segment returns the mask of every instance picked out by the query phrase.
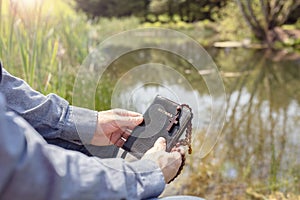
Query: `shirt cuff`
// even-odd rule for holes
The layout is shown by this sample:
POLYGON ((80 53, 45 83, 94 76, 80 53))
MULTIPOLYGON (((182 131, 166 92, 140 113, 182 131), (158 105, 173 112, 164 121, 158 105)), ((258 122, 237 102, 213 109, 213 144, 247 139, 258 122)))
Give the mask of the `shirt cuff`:
POLYGON ((166 185, 163 174, 161 170, 157 164, 153 161, 145 159, 141 160, 140 160, 130 163, 130 164, 138 173, 139 171, 141 184, 143 188, 141 193, 141 197, 142 199, 152 197, 158 197, 163 191, 166 185))
POLYGON ((70 141, 81 141, 82 144, 90 144, 90 142, 93 137, 96 130, 97 123, 98 117, 98 112, 96 111, 78 107, 74 106, 69 106, 69 114, 68 114, 66 123, 63 129, 62 138, 67 140, 70 141))

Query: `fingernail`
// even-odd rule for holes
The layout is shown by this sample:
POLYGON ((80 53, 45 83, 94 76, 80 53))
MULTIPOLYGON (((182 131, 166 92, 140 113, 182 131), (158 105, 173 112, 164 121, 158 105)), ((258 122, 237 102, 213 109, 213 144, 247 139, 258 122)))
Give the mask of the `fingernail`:
POLYGON ((142 116, 139 116, 135 117, 130 118, 136 123, 141 123, 143 121, 143 117, 142 116))
POLYGON ((134 118, 138 119, 136 120, 143 120, 143 116, 138 116, 134 118))
POLYGON ((158 140, 160 143, 165 143, 166 142, 165 138, 161 137, 159 137, 158 140))
POLYGON ((165 146, 166 145, 165 138, 161 137, 159 137, 156 141, 154 145, 163 146, 161 145, 165 146))

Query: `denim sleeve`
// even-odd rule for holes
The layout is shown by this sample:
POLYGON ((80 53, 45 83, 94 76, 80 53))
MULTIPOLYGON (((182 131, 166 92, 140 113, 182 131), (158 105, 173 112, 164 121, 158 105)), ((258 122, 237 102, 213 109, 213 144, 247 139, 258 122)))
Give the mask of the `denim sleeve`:
POLYGON ((61 199, 121 199, 144 199, 156 197, 163 191, 165 185, 163 176, 161 171, 155 163, 149 160, 141 160, 130 163, 126 162, 122 159, 101 159, 94 157, 88 157, 78 152, 66 150, 56 146, 48 144, 43 139, 24 119, 12 112, 4 112, 3 99, 0 95, 0 199, 4 200, 17 199, 29 199, 33 200, 38 199, 56 200, 61 199))
POLYGON ((2 80, 0 86, 0 91, 5 97, 7 101, 7 105, 6 107, 8 111, 12 111, 23 117, 27 121, 45 138, 59 138, 71 141, 80 141, 85 144, 89 144, 90 140, 91 140, 96 129, 97 116, 97 112, 90 110, 73 106, 70 106, 68 102, 62 98, 54 94, 50 94, 46 96, 32 89, 27 83, 20 79, 11 75, 3 68, 2 80))

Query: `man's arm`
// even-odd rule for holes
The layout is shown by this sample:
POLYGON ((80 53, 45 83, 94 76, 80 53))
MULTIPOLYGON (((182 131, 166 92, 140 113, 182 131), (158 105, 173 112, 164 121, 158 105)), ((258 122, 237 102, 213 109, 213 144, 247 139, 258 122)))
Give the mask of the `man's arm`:
POLYGON ((85 144, 89 144, 96 130, 97 112, 91 110, 70 106, 68 102, 55 94, 50 94, 46 96, 32 89, 27 83, 20 79, 11 75, 4 68, 3 70, 2 81, 0 85, 0 92, 6 97, 7 103, 7 109, 16 113, 21 116, 26 120, 45 138, 61 138, 70 141, 81 141, 85 144))
POLYGON ((142 160, 128 164, 121 159, 105 159, 101 160, 93 157, 88 157, 80 153, 66 150, 46 143, 30 125, 20 117, 12 113, 4 113, 3 99, 0 96, 0 199, 87 199, 143 199, 157 196, 163 191, 165 183, 163 175, 161 171, 155 163, 149 160, 142 160))

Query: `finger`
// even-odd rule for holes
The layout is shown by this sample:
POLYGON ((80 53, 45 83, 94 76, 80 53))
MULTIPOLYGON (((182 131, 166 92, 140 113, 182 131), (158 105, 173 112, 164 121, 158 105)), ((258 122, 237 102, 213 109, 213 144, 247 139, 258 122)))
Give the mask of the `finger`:
POLYGON ((183 147, 184 146, 174 146, 171 150, 171 152, 176 151, 180 153, 185 153, 185 151, 183 147))
POLYGON ((127 117, 129 116, 123 117, 121 116, 120 118, 119 116, 116 122, 117 123, 119 127, 125 127, 131 129, 135 128, 135 127, 141 123, 142 123, 143 119, 143 117, 142 116, 134 117, 127 117))
POLYGON ((122 147, 126 141, 126 139, 125 139, 122 137, 119 139, 118 140, 115 144, 117 147, 122 147))
POLYGON ((110 138, 110 142, 114 144, 116 144, 121 137, 123 133, 123 131, 119 129, 120 130, 114 131, 116 132, 111 133, 110 138))
POLYGON ((185 153, 185 151, 183 147, 181 146, 179 147, 177 147, 176 150, 178 152, 182 155, 186 154, 185 153))
POLYGON ((174 146, 171 150, 170 152, 178 151, 178 148, 180 147, 174 146))
POLYGON ((170 152, 178 151, 178 147, 174 146, 171 150, 170 152))
POLYGON ((120 129, 124 132, 128 132, 126 133, 131 134, 132 130, 133 129, 131 129, 127 126, 122 126, 124 127, 119 127, 119 129, 120 129))
POLYGON ((129 133, 127 130, 125 130, 122 135, 122 137, 126 139, 126 141, 129 137, 130 135, 130 131, 129 133))
POLYGON ((113 112, 118 115, 122 116, 137 117, 142 117, 142 114, 136 112, 130 111, 123 109, 113 109, 113 112))
POLYGON ((177 147, 173 147, 170 152, 177 151, 176 148, 177 147))
POLYGON ((166 142, 165 138, 161 137, 159 137, 154 144, 154 148, 158 150, 166 151, 166 142))

